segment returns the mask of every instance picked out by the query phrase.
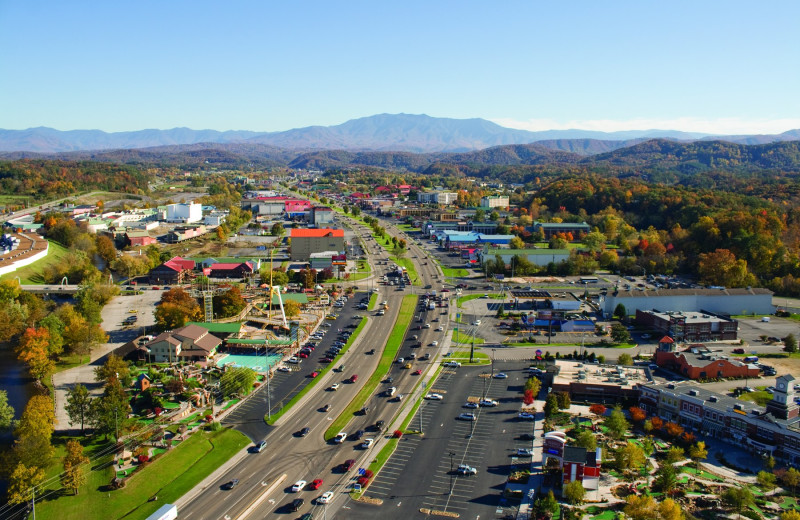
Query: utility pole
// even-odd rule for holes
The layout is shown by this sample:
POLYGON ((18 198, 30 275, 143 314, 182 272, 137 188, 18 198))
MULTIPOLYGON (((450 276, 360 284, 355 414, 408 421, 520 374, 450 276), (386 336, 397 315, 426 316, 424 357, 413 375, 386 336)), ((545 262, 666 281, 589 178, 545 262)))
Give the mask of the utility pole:
POLYGON ((449 495, 452 495, 453 491, 454 484, 453 481, 453 458, 455 454, 453 451, 449 452, 450 462, 450 486, 449 495))

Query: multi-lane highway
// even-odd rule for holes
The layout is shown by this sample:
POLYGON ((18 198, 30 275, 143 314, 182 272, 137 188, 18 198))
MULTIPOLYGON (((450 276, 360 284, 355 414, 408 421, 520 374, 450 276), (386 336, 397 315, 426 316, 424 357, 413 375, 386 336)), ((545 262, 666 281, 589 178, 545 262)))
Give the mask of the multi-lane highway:
MULTIPOLYGON (((360 443, 349 439, 340 445, 326 442, 323 435, 331 423, 356 395, 377 367, 380 355, 397 317, 403 297, 413 289, 408 286, 402 292, 391 286, 380 286, 378 299, 388 303, 386 314, 378 317, 374 311, 367 312, 368 323, 343 359, 337 363, 347 366, 343 373, 331 371, 266 434, 267 448, 260 453, 250 453, 231 468, 221 473, 211 485, 191 491, 192 500, 181 509, 181 518, 194 519, 245 518, 264 518, 276 514, 292 513, 297 516, 326 507, 326 514, 331 516, 346 503, 346 492, 357 468, 368 465, 374 450, 360 450, 360 443), (318 490, 294 493, 289 490, 297 480, 310 481, 321 478, 323 482, 318 490), (339 472, 336 467, 347 459, 356 459, 357 465, 348 472, 339 472), (334 496, 327 506, 318 505, 315 499, 327 491, 334 491, 334 496), (288 505, 297 498, 304 498, 304 504, 295 511, 288 505), (223 484, 238 478, 238 485, 229 490, 223 489, 223 484), (269 488, 284 475, 284 479, 274 491, 269 488), (309 433, 302 437, 297 433, 304 428, 309 428, 309 433), (340 385, 337 391, 327 390, 334 382, 340 385), (355 383, 346 382, 355 374, 359 376, 355 383), (324 404, 332 405, 328 412, 322 412, 324 404), (367 353, 375 348, 375 354, 367 353)), ((447 331, 447 309, 422 312, 418 309, 398 357, 407 357, 414 349, 420 358, 426 351, 432 353, 429 361, 413 361, 411 369, 403 368, 406 364, 394 363, 386 377, 393 377, 393 382, 381 385, 365 404, 371 409, 367 414, 354 416, 345 429, 350 434, 362 429, 366 430, 378 420, 386 421, 386 429, 403 406, 408 406, 411 400, 394 401, 380 394, 391 385, 397 388, 396 394, 410 394, 420 376, 414 374, 415 370, 429 368, 437 358, 437 348, 425 347, 413 348, 418 341, 426 345, 437 339, 441 343, 444 332, 435 330, 440 323, 447 331), (432 323, 431 328, 423 328, 426 323, 432 323), (418 335, 418 340, 411 340, 411 335, 418 335)), ((353 227, 363 237, 366 253, 373 266, 373 274, 381 273, 377 260, 389 259, 371 239, 367 230, 353 223, 353 227)), ((437 284, 439 279, 435 264, 416 260, 421 286, 437 284)), ((251 398, 249 406, 258 411, 258 403, 264 401, 266 394, 262 390, 251 398)), ((410 255, 419 259, 425 258, 425 252, 411 244, 410 255)), ((377 432, 369 432, 364 436, 377 436, 377 432)))

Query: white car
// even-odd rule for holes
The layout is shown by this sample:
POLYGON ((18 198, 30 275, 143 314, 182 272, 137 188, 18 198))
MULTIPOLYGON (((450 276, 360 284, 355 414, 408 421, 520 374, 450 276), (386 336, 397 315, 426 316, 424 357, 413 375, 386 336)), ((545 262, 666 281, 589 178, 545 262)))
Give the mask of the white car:
POLYGON ((330 391, 336 391, 340 387, 340 383, 333 383, 329 388, 330 391))
POLYGON ((499 379, 504 379, 508 378, 508 374, 504 373, 501 372, 494 375, 494 378, 499 379))
POLYGON ((299 492, 303 490, 307 484, 308 483, 304 480, 299 480, 292 486, 291 491, 294 492, 299 492))
POLYGON ((279 366, 281 367, 277 368, 277 371, 282 372, 290 372, 290 371, 289 367, 285 366, 279 366))
POLYGON ((435 330, 439 332, 445 331, 444 330, 443 326, 440 326, 435 329, 435 330))
POLYGON ((441 394, 435 393, 428 393, 425 397, 425 399, 432 400, 443 400, 443 396, 441 394))
POLYGON ((347 433, 343 432, 339 432, 334 439, 334 443, 340 444, 345 441, 347 437, 347 433))
POLYGON ((297 364, 301 363, 302 359, 295 356, 291 356, 287 361, 288 363, 297 364))
POLYGON ((361 445, 362 450, 363 449, 368 449, 372 446, 374 442, 374 438, 365 438, 361 445))
POLYGON ((529 457, 533 456, 533 450, 530 448, 518 448, 516 451, 516 455, 529 457))
POLYGON ((318 503, 322 504, 326 504, 330 503, 334 495, 333 491, 330 491, 323 493, 317 500, 318 503))
POLYGON ((476 475, 477 473, 477 469, 473 467, 469 466, 465 464, 462 464, 458 466, 457 470, 456 470, 458 474, 463 475, 476 475))
POLYGON ((468 402, 463 405, 464 408, 476 409, 479 408, 479 404, 475 402, 468 402))
POLYGON ((432 326, 428 323, 427 323, 422 327, 426 329, 432 328, 430 327, 432 326))
POLYGON ((431 342, 430 345, 436 347, 434 346, 438 346, 438 341, 435 340, 431 342))
POLYGON ((460 367, 461 365, 461 363, 454 361, 450 361, 443 363, 443 366, 446 367, 460 367))
POLYGON ((472 413, 461 413, 458 417, 458 419, 462 420, 473 421, 477 420, 477 417, 472 413))
POLYGON ((484 399, 480 400, 479 405, 483 407, 495 407, 499 405, 498 401, 490 399, 484 399))
POLYGON ((481 320, 475 320, 472 324, 473 326, 477 326, 481 325, 481 320))

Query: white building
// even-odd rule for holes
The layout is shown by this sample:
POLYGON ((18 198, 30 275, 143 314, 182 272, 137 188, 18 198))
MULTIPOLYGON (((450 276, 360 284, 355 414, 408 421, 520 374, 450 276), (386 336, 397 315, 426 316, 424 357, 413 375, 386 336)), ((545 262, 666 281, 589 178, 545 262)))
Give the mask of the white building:
POLYGON ((213 227, 221 225, 226 219, 229 213, 225 212, 215 211, 204 217, 204 225, 213 227))
POLYGON ((202 205, 195 203, 189 203, 187 204, 181 203, 167 205, 166 222, 185 223, 191 223, 200 222, 202 219, 202 205))
POLYGON ((421 192, 417 193, 417 201, 421 203, 425 203, 447 205, 455 203, 457 199, 457 193, 453 192, 435 191, 429 192, 421 192))
POLYGON ((772 291, 762 288, 732 288, 728 289, 668 289, 641 291, 610 291, 601 303, 604 313, 609 316, 613 314, 614 310, 619 303, 623 304, 628 315, 635 314, 637 310, 648 311, 654 309, 665 311, 697 312, 704 311, 732 315, 761 314, 772 314, 776 311, 772 303, 772 291))
POLYGON ((509 207, 509 196, 485 196, 481 198, 481 207, 489 209, 500 207, 498 208, 505 208, 509 207))

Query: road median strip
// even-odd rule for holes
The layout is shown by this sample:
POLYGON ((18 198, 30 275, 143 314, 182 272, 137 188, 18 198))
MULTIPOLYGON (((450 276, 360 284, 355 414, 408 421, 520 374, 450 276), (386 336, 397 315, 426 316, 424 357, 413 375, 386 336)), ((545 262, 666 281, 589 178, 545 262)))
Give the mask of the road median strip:
POLYGON ((407 295, 403 298, 396 321, 383 351, 378 365, 364 386, 350 403, 325 432, 324 440, 329 441, 351 421, 356 411, 362 408, 367 400, 375 391, 383 377, 387 373, 401 346, 406 332, 413 318, 417 303, 417 296, 407 295))

